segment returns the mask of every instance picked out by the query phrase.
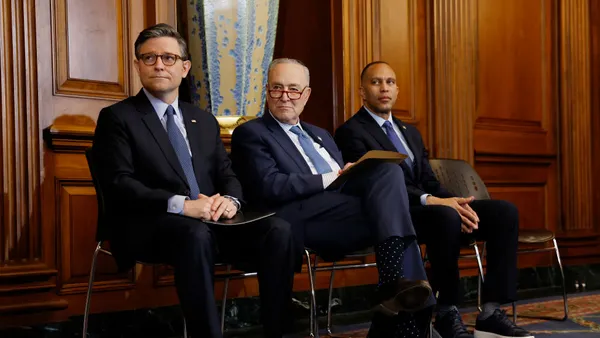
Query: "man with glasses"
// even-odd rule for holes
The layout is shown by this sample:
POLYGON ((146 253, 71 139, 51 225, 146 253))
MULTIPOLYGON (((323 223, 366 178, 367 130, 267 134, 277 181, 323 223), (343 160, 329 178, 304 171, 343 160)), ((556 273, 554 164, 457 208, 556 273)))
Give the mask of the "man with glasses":
POLYGON ((214 296, 214 265, 217 259, 216 252, 224 260, 258 272, 261 301, 261 311, 265 337, 282 337, 285 326, 286 307, 290 302, 294 267, 293 243, 290 225, 281 219, 273 217, 242 227, 212 227, 203 221, 233 218, 242 205, 242 190, 239 182, 231 169, 231 164, 220 138, 220 129, 214 116, 178 99, 178 89, 183 78, 188 74, 191 64, 187 56, 187 45, 175 29, 163 23, 141 31, 135 43, 135 66, 143 87, 137 95, 103 109, 98 118, 93 149, 103 187, 107 192, 106 200, 111 226, 111 246, 121 268, 130 268, 135 260, 154 263, 167 263, 174 267, 175 286, 191 337, 222 337, 214 296))
POLYGON ((354 251, 374 246, 379 274, 378 296, 376 302, 377 311, 368 337, 418 337, 428 326, 429 318, 417 323, 412 313, 432 304, 431 289, 426 279, 408 208, 408 199, 402 171, 398 165, 385 163, 375 166, 358 177, 350 178, 340 189, 329 186, 349 164, 345 165, 331 135, 321 128, 302 122, 299 118, 310 95, 309 70, 300 61, 292 59, 275 59, 268 68, 267 99, 268 111, 262 117, 245 123, 235 129, 232 138, 232 156, 233 164, 248 197, 258 207, 277 211, 277 215, 291 223, 297 247, 307 246, 326 259, 336 260, 354 251))

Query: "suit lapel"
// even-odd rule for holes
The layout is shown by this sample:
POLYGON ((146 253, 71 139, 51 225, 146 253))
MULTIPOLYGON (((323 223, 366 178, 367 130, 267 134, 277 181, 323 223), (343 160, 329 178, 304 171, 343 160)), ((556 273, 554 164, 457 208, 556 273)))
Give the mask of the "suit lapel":
POLYGON ((365 130, 379 143, 383 150, 392 151, 398 151, 393 144, 379 125, 365 109, 361 107, 361 109, 357 115, 360 117, 360 121, 363 125, 365 130))
MULTIPOLYGON (((397 152, 398 151, 386 134, 379 125, 368 112, 364 108, 360 108, 362 109, 356 114, 360 116, 360 122, 363 123, 365 129, 381 146, 384 150, 397 152)), ((403 169, 410 174, 414 174, 411 168, 403 161, 400 164, 403 169)), ((402 131, 403 129, 399 123, 398 125, 402 131)), ((394 121, 397 122, 398 120, 394 118, 394 121)), ((413 148, 409 144, 409 147, 413 148)))
POLYGON ((400 120, 394 117, 392 117, 394 121, 399 128, 411 151, 413 153, 415 166, 414 171, 415 175, 420 172, 421 168, 421 150, 417 147, 417 143, 413 136, 406 127, 404 123, 400 120))
POLYGON ((326 149, 326 150, 330 155, 338 164, 342 169, 344 166, 343 159, 341 156, 340 152, 335 149, 331 149, 328 144, 323 141, 322 138, 317 135, 313 131, 311 126, 306 124, 302 122, 299 123, 303 126, 302 127, 316 143, 317 143, 326 149))
POLYGON ((302 173, 310 174, 312 173, 309 167, 301 153, 299 152, 294 144, 285 132, 273 117, 268 112, 263 115, 262 119, 267 127, 272 133, 274 138, 297 165, 302 173))
POLYGON ((182 180, 187 184, 187 180, 180 163, 168 137, 167 133, 160 121, 153 107, 143 91, 140 91, 136 97, 135 104, 136 109, 143 114, 142 120, 151 133, 168 162, 182 180))

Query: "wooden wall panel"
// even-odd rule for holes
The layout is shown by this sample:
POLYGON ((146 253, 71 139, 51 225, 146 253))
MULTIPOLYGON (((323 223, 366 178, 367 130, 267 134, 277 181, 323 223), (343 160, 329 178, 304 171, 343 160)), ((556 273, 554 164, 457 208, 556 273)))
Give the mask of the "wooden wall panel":
POLYGON ((472 164, 474 155, 473 150, 473 126, 475 121, 476 93, 477 13, 477 1, 468 1, 453 0, 449 1, 435 1, 430 5, 429 22, 430 29, 428 61, 431 71, 429 88, 430 92, 431 104, 435 110, 428 128, 433 131, 428 141, 431 148, 431 153, 437 158, 453 158, 462 159, 472 164))
POLYGON ((474 144, 475 152, 481 154, 556 155, 556 142, 553 73, 556 60, 553 51, 553 28, 557 19, 554 13, 554 0, 526 1, 514 0, 500 1, 483 0, 478 2, 477 46, 478 50, 477 65, 477 113, 474 144))
POLYGON ((55 67, 54 71, 55 83, 55 94, 121 99, 130 95, 129 87, 130 51, 127 29, 129 21, 128 12, 128 2, 120 0, 109 0, 95 1, 90 4, 78 1, 60 0, 53 2, 54 34, 53 38, 55 67))
MULTIPOLYGON (((593 197, 591 203, 595 206, 600 205, 600 175, 596 174, 600 172, 600 157, 594 154, 600 154, 600 2, 595 0, 589 0, 590 40, 590 71, 591 121, 592 153, 591 162, 593 175, 592 176, 592 191, 593 197)), ((600 208, 593 208, 593 218, 597 225, 600 218, 600 208)))
POLYGON ((334 119, 332 115, 334 108, 332 64, 332 43, 331 4, 327 1, 280 1, 276 36, 274 50, 274 58, 288 57, 300 60, 309 68, 310 76, 311 95, 301 117, 305 121, 319 126, 332 133, 334 129, 334 119))

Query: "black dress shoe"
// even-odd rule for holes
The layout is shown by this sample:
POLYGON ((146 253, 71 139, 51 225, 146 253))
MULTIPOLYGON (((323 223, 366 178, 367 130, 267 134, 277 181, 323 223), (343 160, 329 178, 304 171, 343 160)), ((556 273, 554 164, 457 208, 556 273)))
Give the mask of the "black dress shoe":
POLYGON ((523 338, 534 338, 534 336, 526 330, 519 327, 510 320, 506 315, 506 311, 504 310, 496 309, 493 314, 484 320, 478 318, 476 322, 474 338, 512 338, 516 337, 523 338))
POLYGON ((424 280, 409 280, 405 278, 400 278, 393 284, 385 284, 380 287, 378 291, 379 295, 380 303, 376 306, 376 310, 390 316, 396 316, 400 311, 409 312, 414 312, 422 309, 431 295, 432 291, 430 284, 424 280))
POLYGON ((463 322, 459 312, 456 310, 452 310, 441 316, 437 316, 434 325, 434 327, 442 338, 473 338, 473 334, 470 333, 463 322))

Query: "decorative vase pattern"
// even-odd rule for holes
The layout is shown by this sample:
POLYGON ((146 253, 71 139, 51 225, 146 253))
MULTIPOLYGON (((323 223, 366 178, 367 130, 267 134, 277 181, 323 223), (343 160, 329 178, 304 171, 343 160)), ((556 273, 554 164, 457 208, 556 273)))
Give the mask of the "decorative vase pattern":
POLYGON ((267 78, 267 68, 273 56, 279 4, 279 0, 189 0, 187 10, 189 50, 192 66, 189 76, 193 103, 217 116, 260 116, 264 110, 265 98, 265 86, 267 78))

